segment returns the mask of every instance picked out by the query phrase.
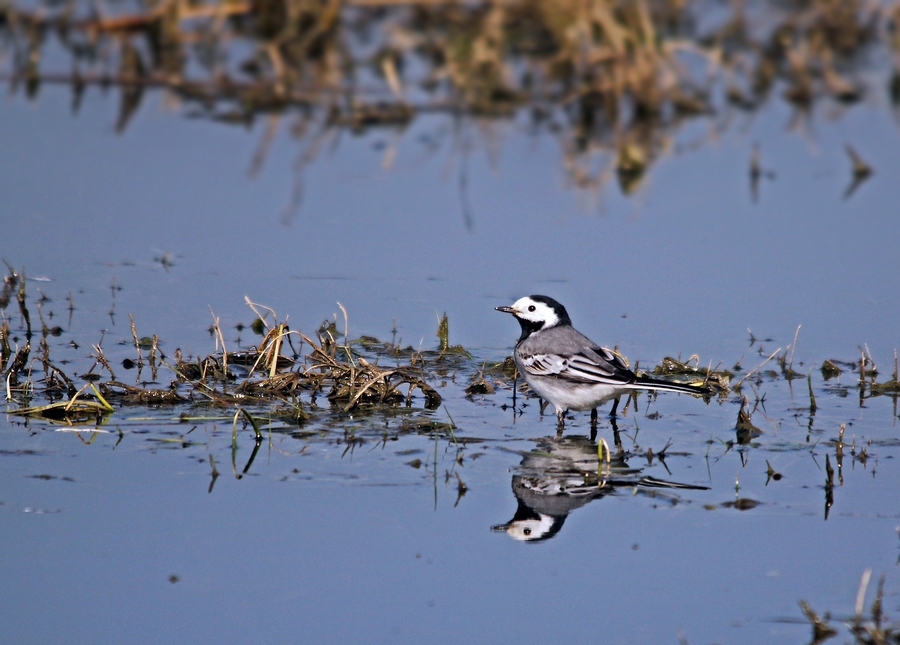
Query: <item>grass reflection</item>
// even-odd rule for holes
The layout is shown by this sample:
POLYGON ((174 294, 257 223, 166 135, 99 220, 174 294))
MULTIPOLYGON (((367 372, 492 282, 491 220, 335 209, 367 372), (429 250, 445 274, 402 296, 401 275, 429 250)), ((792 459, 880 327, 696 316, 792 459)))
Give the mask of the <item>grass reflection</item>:
MULTIPOLYGON (((0 4, 0 52, 4 74, 14 90, 36 98, 43 83, 65 83, 72 87, 73 110, 77 110, 87 87, 118 88, 120 104, 116 127, 120 132, 128 126, 148 89, 160 88, 190 116, 243 125, 270 114, 253 168, 259 168, 278 126, 278 115, 289 114, 292 134, 305 142, 298 169, 317 156, 333 132, 387 126, 402 129, 420 114, 436 112, 465 117, 489 130, 493 122, 519 116, 534 130, 548 132, 558 139, 570 185, 593 192, 613 178, 625 193, 633 192, 653 162, 673 148, 673 137, 686 120, 709 117, 715 125, 734 111, 753 112, 777 95, 795 106, 798 123, 818 101, 849 106, 874 90, 863 78, 877 60, 890 60, 897 43, 891 28, 900 13, 900 2, 871 3, 864 0, 739 3, 657 0, 501 0, 468 3, 438 0, 270 0, 203 2, 184 0, 132 0, 115 4, 108 13, 80 0, 7 1, 0 4)), ((846 196, 872 171, 851 147, 854 181, 846 196)), ((900 101, 900 74, 895 68, 883 75, 890 98, 900 101)), ((766 175, 756 152, 749 168, 753 185, 766 175)))

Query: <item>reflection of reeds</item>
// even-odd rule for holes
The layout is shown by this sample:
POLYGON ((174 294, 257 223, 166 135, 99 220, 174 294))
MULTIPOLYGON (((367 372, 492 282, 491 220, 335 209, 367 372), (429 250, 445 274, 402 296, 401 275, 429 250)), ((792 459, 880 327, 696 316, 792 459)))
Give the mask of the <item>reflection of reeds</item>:
POLYGON ((709 21, 708 3, 659 0, 498 0, 468 3, 442 0, 268 0, 203 2, 139 0, 118 15, 97 15, 87 3, 47 1, 38 8, 9 2, 0 6, 0 52, 8 59, 6 77, 33 96, 44 82, 70 83, 76 108, 87 85, 118 85, 121 95, 118 129, 126 128, 148 87, 163 87, 208 117, 245 124, 259 114, 294 109, 301 116, 297 131, 403 124, 423 112, 443 111, 489 118, 507 117, 527 106, 535 123, 561 134, 567 169, 575 185, 591 188, 616 174, 624 190, 632 190, 649 164, 670 145, 668 134, 681 119, 715 110, 718 96, 742 110, 760 106, 775 88, 801 110, 825 96, 844 103, 858 100, 867 89, 854 73, 870 45, 887 39, 900 4, 821 0, 716 6, 717 21, 709 21), (71 55, 71 72, 48 71, 41 58, 51 40, 71 55))

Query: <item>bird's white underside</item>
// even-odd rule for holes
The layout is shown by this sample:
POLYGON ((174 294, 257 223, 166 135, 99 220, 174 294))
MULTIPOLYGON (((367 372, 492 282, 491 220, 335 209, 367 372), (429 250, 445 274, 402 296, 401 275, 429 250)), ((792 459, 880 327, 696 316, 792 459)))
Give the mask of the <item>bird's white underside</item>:
POLYGON ((525 380, 536 394, 544 400, 553 403, 558 414, 567 410, 584 411, 591 410, 601 405, 605 402, 620 395, 630 389, 626 386, 590 383, 576 384, 569 381, 561 381, 551 378, 536 378, 524 371, 525 380))

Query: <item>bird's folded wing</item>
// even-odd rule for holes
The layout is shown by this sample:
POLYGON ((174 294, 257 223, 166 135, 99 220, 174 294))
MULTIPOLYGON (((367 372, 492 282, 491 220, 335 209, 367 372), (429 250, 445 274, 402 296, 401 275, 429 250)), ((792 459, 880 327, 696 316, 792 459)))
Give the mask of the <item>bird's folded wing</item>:
POLYGON ((596 352, 563 355, 546 353, 522 356, 522 364, 526 371, 533 375, 542 376, 556 376, 567 380, 585 383, 620 384, 632 382, 634 376, 627 368, 619 364, 620 360, 606 350, 601 350, 608 354, 612 360, 607 360, 596 352))

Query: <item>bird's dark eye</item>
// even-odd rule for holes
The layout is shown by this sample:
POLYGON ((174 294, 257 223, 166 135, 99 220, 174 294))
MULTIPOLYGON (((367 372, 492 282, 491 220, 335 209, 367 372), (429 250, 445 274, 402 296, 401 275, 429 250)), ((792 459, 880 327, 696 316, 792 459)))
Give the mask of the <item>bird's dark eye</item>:
POLYGON ((530 536, 532 532, 530 528, 526 528, 523 530, 523 534, 527 536, 530 536))
POLYGON ((534 312, 536 309, 537 308, 533 305, 532 305, 528 307, 528 311, 530 312, 534 312))

